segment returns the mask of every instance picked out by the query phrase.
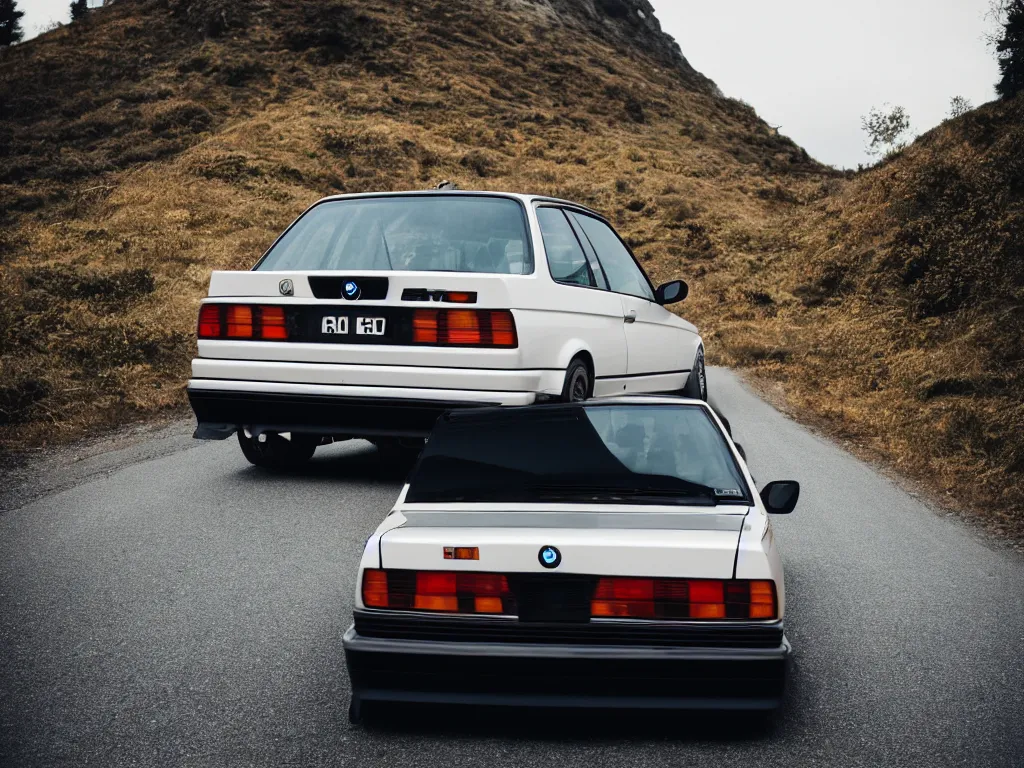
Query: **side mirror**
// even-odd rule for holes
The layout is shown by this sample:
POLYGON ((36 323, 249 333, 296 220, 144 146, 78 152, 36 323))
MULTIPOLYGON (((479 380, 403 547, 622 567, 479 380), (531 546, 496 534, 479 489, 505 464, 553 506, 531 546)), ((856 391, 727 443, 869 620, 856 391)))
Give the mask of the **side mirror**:
POLYGON ((760 492, 760 497, 769 514, 789 514, 795 509, 800 493, 800 484, 795 481, 775 481, 767 484, 760 492))
POLYGON ((735 447, 738 452, 745 462, 747 461, 747 457, 744 449, 742 445, 736 442, 734 442, 735 447))
POLYGON ((676 280, 664 284, 657 289, 656 294, 656 300, 659 305, 665 305, 683 301, 688 295, 689 289, 687 283, 682 280, 676 280))

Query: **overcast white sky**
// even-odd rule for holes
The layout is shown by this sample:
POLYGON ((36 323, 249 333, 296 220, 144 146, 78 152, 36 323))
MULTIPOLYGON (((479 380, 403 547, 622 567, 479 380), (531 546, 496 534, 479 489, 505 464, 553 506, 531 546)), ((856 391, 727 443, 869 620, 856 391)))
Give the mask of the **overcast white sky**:
MULTIPOLYGON (((983 19, 989 0, 651 0, 665 30, 676 38, 691 65, 715 81, 727 95, 750 102, 765 119, 806 148, 816 159, 844 168, 868 161, 860 119, 873 105, 900 104, 907 108, 918 133, 937 125, 948 113, 950 97, 967 96, 976 106, 993 99, 998 72, 994 56, 981 37, 991 25, 983 19)), ((69 0, 19 0, 26 35, 33 36, 52 20, 67 21, 69 0)))
POLYGON ((995 98, 994 85, 998 78, 997 62, 982 38, 992 25, 984 19, 989 0, 651 0, 665 31, 675 37, 691 65, 716 82, 727 95, 749 102, 767 122, 777 126, 820 161, 847 168, 868 161, 860 117, 885 102, 902 105, 909 111, 915 130, 920 133, 938 124, 948 114, 950 97, 962 94, 977 106, 995 98))

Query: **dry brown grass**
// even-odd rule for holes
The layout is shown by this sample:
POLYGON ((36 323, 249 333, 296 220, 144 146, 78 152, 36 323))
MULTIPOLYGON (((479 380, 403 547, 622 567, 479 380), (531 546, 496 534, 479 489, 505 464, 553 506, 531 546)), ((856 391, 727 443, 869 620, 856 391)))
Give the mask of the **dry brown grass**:
POLYGON ((93 15, 87 27, 64 29, 9 51, 0 65, 5 86, 0 95, 10 119, 0 127, 7 149, 0 193, 8 224, 2 243, 0 434, 7 445, 44 443, 182 404, 196 309, 213 268, 246 268, 302 208, 326 193, 423 188, 445 177, 466 187, 534 191, 574 198, 611 212, 658 276, 682 272, 691 256, 705 262, 717 254, 700 223, 711 216, 760 221, 771 206, 751 191, 773 183, 777 165, 809 173, 818 170, 793 143, 774 136, 748 108, 714 95, 709 83, 662 49, 659 61, 621 47, 642 30, 596 27, 602 35, 580 36, 587 15, 556 14, 521 3, 345 2, 235 3, 236 16, 225 19, 217 2, 115 4, 93 15), (213 39, 194 31, 224 22, 228 29, 213 39))
MULTIPOLYGON (((196 311, 212 268, 247 268, 295 214, 324 193, 423 188, 447 177, 467 188, 531 191, 575 199, 606 212, 634 246, 655 281, 684 275, 693 289, 682 311, 702 328, 714 361, 743 366, 784 384, 792 405, 822 415, 835 431, 855 438, 971 506, 993 505, 995 522, 1012 535, 1024 534, 1019 336, 1019 293, 981 302, 984 291, 957 293, 961 304, 947 309, 943 293, 960 253, 976 260, 996 246, 988 265, 1010 263, 1013 197, 1001 214, 979 209, 976 220, 1000 222, 974 243, 983 227, 954 211, 927 174, 941 162, 963 170, 962 198, 985 199, 983 148, 945 128, 895 162, 850 182, 828 171, 685 65, 651 29, 598 13, 583 0, 458 2, 381 0, 153 1, 114 4, 93 15, 88 27, 64 29, 10 50, 0 61, 0 158, 0 203, 5 222, 0 247, 0 438, 6 446, 37 445, 183 405, 196 311), (901 270, 923 249, 945 266, 908 285, 901 270), (961 232, 928 226, 928 216, 957 221, 961 232)), ((1006 120, 975 126, 976 139, 1007 135, 1006 120)), ((993 285, 1013 285, 1005 269, 993 285)))
POLYGON ((753 368, 761 376, 781 383, 791 406, 826 418, 830 430, 891 461, 902 474, 918 479, 970 511, 991 528, 1018 539, 1024 538, 1024 194, 1024 100, 994 103, 930 132, 902 155, 844 185, 828 181, 817 190, 805 188, 809 205, 789 213, 789 247, 765 272, 751 268, 748 282, 730 274, 722 286, 736 301, 716 322, 726 363, 753 368))

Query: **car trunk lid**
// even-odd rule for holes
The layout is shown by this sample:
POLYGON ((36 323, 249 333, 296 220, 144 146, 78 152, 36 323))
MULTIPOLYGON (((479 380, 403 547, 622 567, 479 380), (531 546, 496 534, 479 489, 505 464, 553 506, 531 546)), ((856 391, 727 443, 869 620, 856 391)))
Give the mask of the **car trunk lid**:
POLYGON ((746 507, 738 507, 735 513, 705 512, 515 512, 423 512, 403 511, 404 523, 388 531, 381 539, 381 563, 384 568, 420 570, 461 570, 515 574, 542 574, 550 576, 631 576, 727 579, 733 577, 736 554, 746 507), (479 560, 445 559, 445 547, 477 548, 479 560), (556 547, 561 559, 554 568, 544 567, 540 552, 547 547, 556 547))

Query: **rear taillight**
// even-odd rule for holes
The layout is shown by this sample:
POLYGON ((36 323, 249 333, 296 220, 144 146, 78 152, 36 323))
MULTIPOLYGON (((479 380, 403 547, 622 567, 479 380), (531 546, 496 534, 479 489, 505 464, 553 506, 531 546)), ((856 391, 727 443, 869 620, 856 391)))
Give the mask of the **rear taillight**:
POLYGON ((446 310, 423 309, 413 311, 413 343, 446 346, 472 346, 514 348, 518 346, 515 324, 512 313, 507 310, 486 310, 456 309, 446 310))
POLYGON ((284 307, 277 306, 260 306, 210 303, 203 305, 200 310, 198 329, 198 338, 203 339, 258 340, 279 341, 287 341, 289 337, 284 307))
MULTIPOLYGON (((659 620, 731 620, 774 619, 778 617, 775 585, 773 581, 665 579, 617 577, 601 577, 597 581, 591 602, 592 618, 625 618, 659 620)), ((518 611, 515 595, 510 591, 508 579, 504 574, 366 569, 363 576, 362 593, 364 604, 371 608, 469 614, 516 615, 518 611)))
POLYGON ((220 338, 223 332, 223 327, 221 305, 215 304, 206 304, 201 307, 199 317, 198 334, 199 338, 220 338))
POLYGON ((777 617, 775 587, 773 581, 651 579, 610 577, 600 579, 591 604, 593 617, 622 618, 711 620, 722 619, 773 619, 777 617))
POLYGON ((453 613, 504 615, 515 615, 517 611, 514 597, 509 588, 507 578, 502 574, 423 571, 390 571, 370 569, 364 571, 362 589, 363 600, 366 607, 453 613))

